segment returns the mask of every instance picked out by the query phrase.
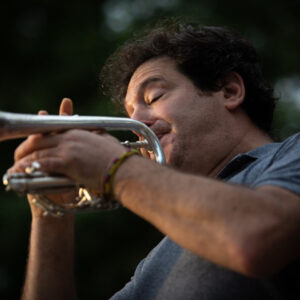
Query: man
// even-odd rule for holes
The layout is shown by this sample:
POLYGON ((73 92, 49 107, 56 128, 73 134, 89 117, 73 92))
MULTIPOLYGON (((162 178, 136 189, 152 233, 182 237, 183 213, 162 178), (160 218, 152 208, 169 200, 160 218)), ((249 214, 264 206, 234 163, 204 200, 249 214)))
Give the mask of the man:
MULTIPOLYGON (((161 166, 148 159, 134 155, 127 158, 117 168, 112 186, 111 194, 127 208, 150 222, 167 236, 139 265, 132 280, 111 299, 296 299, 300 296, 298 263, 299 251, 298 231, 300 224, 300 165, 298 151, 300 146, 299 135, 294 136, 282 143, 273 143, 266 132, 270 129, 275 101, 271 90, 264 83, 256 53, 252 46, 237 34, 222 28, 176 24, 155 29, 144 38, 140 38, 124 46, 109 60, 103 72, 105 84, 116 100, 122 100, 129 117, 142 121, 155 131, 160 140, 169 166, 161 166)), ((65 175, 82 184, 103 193, 103 182, 113 160, 127 152, 116 139, 107 134, 100 135, 79 130, 72 130, 61 134, 42 136, 32 136, 16 149, 14 170, 22 170, 34 161, 39 161, 42 170, 65 175)), ((66 216, 61 219, 42 216, 40 210, 31 204, 33 216, 29 259, 23 299, 70 299, 74 297, 73 276, 73 216, 66 216)), ((67 99, 63 99, 60 114, 72 114, 72 103, 67 99)), ((55 201, 63 201, 69 196, 62 196, 55 201)), ((151 152, 143 155, 152 158, 151 152)))

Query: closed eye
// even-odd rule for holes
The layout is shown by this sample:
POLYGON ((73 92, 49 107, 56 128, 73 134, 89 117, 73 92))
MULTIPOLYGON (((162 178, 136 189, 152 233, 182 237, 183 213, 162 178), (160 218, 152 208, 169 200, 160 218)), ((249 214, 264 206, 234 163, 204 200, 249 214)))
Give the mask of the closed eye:
POLYGON ((148 104, 147 102, 148 105, 152 104, 158 100, 163 96, 163 94, 159 94, 159 95, 149 99, 148 104))

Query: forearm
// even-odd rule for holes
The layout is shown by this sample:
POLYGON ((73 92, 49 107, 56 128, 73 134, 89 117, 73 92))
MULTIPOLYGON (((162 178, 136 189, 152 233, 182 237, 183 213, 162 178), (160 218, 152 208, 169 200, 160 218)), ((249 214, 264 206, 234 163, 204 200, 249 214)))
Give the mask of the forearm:
MULTIPOLYGON (((163 167, 158 166, 146 160, 137 157, 132 159, 117 172, 115 187, 115 195, 126 207, 150 222, 180 245, 205 258, 229 268, 244 273, 251 273, 249 263, 255 256, 256 264, 260 265, 260 260, 275 267, 282 263, 283 247, 278 241, 290 242, 289 237, 284 230, 293 232, 293 228, 280 228, 278 220, 284 215, 283 222, 297 228, 288 219, 293 211, 292 209, 283 211, 281 206, 266 193, 239 186, 231 185, 209 178, 185 174, 163 167), (269 257, 264 256, 269 252, 269 257), (285 236, 286 240, 281 238, 285 236)), ((287 260, 290 253, 286 253, 287 260)))
POLYGON ((61 219, 50 217, 37 217, 33 218, 31 231, 29 255, 22 300, 46 299, 75 299, 73 260, 74 236, 74 223, 73 216, 67 216, 61 219))

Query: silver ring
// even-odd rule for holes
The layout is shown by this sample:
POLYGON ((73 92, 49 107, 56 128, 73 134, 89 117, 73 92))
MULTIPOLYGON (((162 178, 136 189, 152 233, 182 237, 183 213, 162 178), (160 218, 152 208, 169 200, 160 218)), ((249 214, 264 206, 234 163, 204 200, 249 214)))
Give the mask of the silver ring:
POLYGON ((31 174, 36 171, 40 169, 41 166, 39 162, 35 161, 33 161, 30 166, 26 167, 25 169, 25 173, 30 174, 31 174))

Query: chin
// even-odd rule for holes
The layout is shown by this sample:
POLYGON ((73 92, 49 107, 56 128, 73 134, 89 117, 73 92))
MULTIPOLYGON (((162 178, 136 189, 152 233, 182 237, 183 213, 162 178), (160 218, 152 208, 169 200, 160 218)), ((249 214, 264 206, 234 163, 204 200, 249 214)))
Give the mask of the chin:
POLYGON ((179 145, 173 145, 164 150, 167 165, 169 165, 177 169, 182 169, 184 168, 185 160, 185 152, 183 151, 184 149, 183 147, 179 147, 179 145))
POLYGON ((177 165, 178 158, 174 154, 172 150, 171 152, 169 148, 168 150, 170 151, 165 151, 164 149, 164 151, 166 162, 166 164, 171 166, 176 167, 177 165))

